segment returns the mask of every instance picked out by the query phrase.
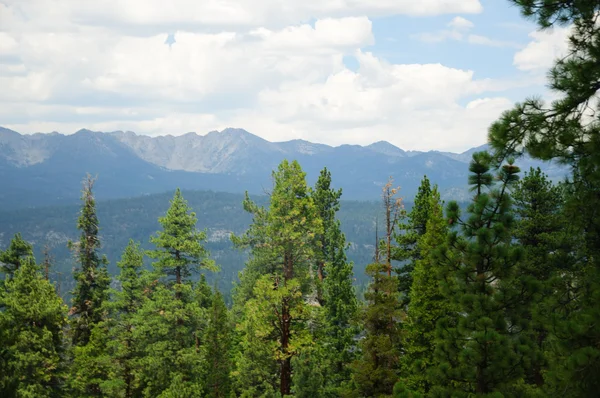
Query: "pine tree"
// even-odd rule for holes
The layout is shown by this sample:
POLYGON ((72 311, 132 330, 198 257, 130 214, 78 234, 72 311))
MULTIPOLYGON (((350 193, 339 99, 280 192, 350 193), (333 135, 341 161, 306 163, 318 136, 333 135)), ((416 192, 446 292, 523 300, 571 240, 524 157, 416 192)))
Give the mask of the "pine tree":
MULTIPOLYGON (((322 307, 324 319, 323 324, 318 331, 319 335, 315 337, 324 347, 315 348, 313 353, 307 353, 300 362, 313 369, 327 367, 322 372, 331 394, 335 396, 338 388, 341 384, 350 380, 350 369, 346 366, 354 360, 356 350, 354 338, 358 331, 353 323, 357 314, 358 306, 352 283, 353 279, 353 265, 347 261, 345 250, 347 246, 345 237, 341 230, 340 222, 336 218, 336 214, 340 207, 341 189, 335 190, 331 188, 331 174, 326 168, 321 171, 312 196, 323 224, 323 232, 317 235, 317 241, 319 245, 316 250, 318 283, 323 290, 318 299, 322 307), (325 362, 319 364, 319 360, 325 362)), ((318 378, 314 372, 308 378, 313 386, 305 392, 310 395, 316 387, 318 378)))
POLYGON ((385 214, 386 237, 376 248, 375 262, 367 266, 366 273, 371 278, 371 282, 365 295, 366 305, 363 310, 362 317, 365 335, 360 344, 362 354, 360 358, 352 364, 353 380, 358 393, 362 396, 374 397, 391 395, 398 376, 401 347, 400 323, 404 315, 400 306, 397 275, 392 274, 392 241, 394 229, 399 219, 402 206, 401 200, 394 197, 400 189, 392 187, 393 182, 391 178, 383 188, 382 196, 385 214), (384 255, 384 262, 379 262, 380 245, 384 255))
POLYGON ((407 318, 404 324, 403 345, 404 351, 401 376, 403 384, 412 390, 427 394, 432 384, 429 374, 432 368, 436 366, 436 362, 434 358, 436 322, 454 310, 448 296, 444 294, 440 285, 440 280, 444 275, 435 256, 436 249, 445 243, 449 225, 443 215, 443 211, 439 193, 435 185, 429 197, 429 217, 426 227, 426 231, 418 240, 418 248, 420 255, 412 272, 412 283, 410 292, 411 302, 407 312, 407 318))
POLYGON ((191 279, 192 272, 204 269, 212 270, 216 269, 203 245, 207 233, 196 230, 197 219, 178 189, 165 216, 158 219, 163 228, 150 241, 156 245, 156 250, 147 252, 149 256, 158 260, 153 263, 153 271, 149 278, 152 282, 144 288, 146 297, 135 317, 135 328, 133 336, 139 344, 140 357, 137 363, 140 370, 140 387, 144 396, 171 396, 190 397, 204 394, 202 376, 206 362, 202 354, 201 340, 205 327, 205 310, 201 307, 191 279))
POLYGON ((338 221, 330 233, 330 245, 338 249, 331 251, 331 257, 327 265, 328 270, 324 285, 324 333, 323 340, 327 348, 326 351, 329 358, 329 368, 326 373, 327 381, 333 391, 343 384, 349 381, 352 375, 348 366, 355 358, 357 349, 355 339, 358 332, 356 325, 356 318, 358 314, 358 304, 353 287, 353 264, 347 261, 345 253, 346 242, 338 221))
POLYGON ((108 274, 106 257, 100 257, 98 252, 101 247, 99 236, 99 227, 93 190, 95 180, 89 174, 83 182, 81 214, 78 219, 77 227, 81 232, 79 243, 69 242, 69 246, 74 252, 79 266, 73 273, 76 284, 73 294, 72 305, 70 312, 72 316, 71 325, 73 346, 83 346, 88 343, 94 326, 103 320, 103 304, 108 298, 108 289, 110 282, 110 278, 108 274))
POLYGON ((460 208, 456 202, 450 202, 447 208, 447 217, 454 229, 449 236, 447 247, 442 247, 438 259, 450 282, 441 284, 457 309, 437 322, 436 360, 440 362, 434 380, 433 395, 438 396, 466 396, 470 394, 486 395, 507 392, 522 375, 523 350, 527 350, 526 344, 518 333, 520 326, 519 319, 511 318, 508 310, 516 298, 517 293, 512 286, 513 276, 522 252, 511 242, 513 221, 509 190, 518 179, 519 169, 510 163, 502 167, 498 177, 501 185, 495 189, 492 175, 489 171, 491 159, 487 152, 475 153, 469 167, 469 182, 476 194, 467 210, 469 217, 465 220, 461 219, 460 208), (461 235, 456 229, 460 226, 461 235))
POLYGON ((596 0, 563 1, 557 0, 512 0, 521 10, 524 16, 536 21, 541 30, 557 26, 569 26, 569 50, 565 57, 557 60, 549 72, 549 85, 557 94, 558 99, 547 105, 538 98, 529 99, 509 110, 490 128, 489 140, 498 160, 525 152, 537 159, 552 160, 568 164, 573 172, 568 182, 566 210, 570 226, 577 228, 580 239, 576 249, 579 261, 571 266, 567 282, 561 290, 553 326, 557 337, 556 346, 559 351, 553 361, 552 379, 558 391, 567 391, 575 396, 592 396, 600 389, 600 380, 597 376, 600 368, 600 348, 597 343, 600 339, 600 314, 597 310, 600 299, 600 199, 600 121, 598 113, 594 111, 600 80, 600 53, 598 49, 600 34, 597 23, 600 6, 596 0))
POLYGON ((64 368, 63 363, 64 348, 63 329, 66 323, 66 307, 56 294, 53 285, 44 279, 32 256, 19 257, 19 267, 14 270, 13 278, 6 281, 5 289, 0 291, 0 325, 0 388, 3 397, 57 397, 63 395, 64 368))
POLYGON ((371 283, 365 295, 366 305, 361 314, 365 335, 359 344, 362 354, 360 358, 352 364, 353 380, 360 396, 371 397, 390 396, 398 377, 400 353, 400 322, 403 315, 400 309, 396 275, 388 275, 389 268, 386 264, 372 263, 366 267, 367 275, 371 277, 371 283))
POLYGON ((5 274, 9 279, 20 266, 23 259, 33 255, 33 249, 31 244, 23 239, 20 233, 16 233, 10 243, 8 248, 4 251, 0 251, 0 272, 5 274))
POLYGON ((518 315, 527 318, 530 323, 526 331, 535 343, 532 347, 531 362, 526 370, 526 382, 539 388, 544 385, 544 376, 547 366, 545 355, 548 345, 547 340, 552 328, 550 320, 555 302, 553 297, 558 288, 556 281, 560 280, 559 287, 565 281, 565 274, 568 270, 569 258, 564 255, 565 233, 566 221, 563 216, 562 208, 564 201, 563 190, 558 186, 553 186, 546 176, 539 168, 535 169, 531 168, 522 180, 517 183, 512 194, 518 219, 515 225, 514 236, 524 250, 524 257, 517 271, 516 283, 525 291, 535 292, 518 315))
POLYGON ((410 292, 412 284, 412 274, 417 261, 422 258, 421 251, 417 241, 426 233, 427 222, 429 217, 431 189, 430 182, 426 175, 424 176, 419 187, 413 206, 410 212, 402 211, 401 218, 407 221, 398 225, 398 231, 402 231, 402 233, 394 232, 396 244, 393 253, 393 260, 403 262, 403 265, 397 270, 399 277, 399 287, 402 298, 402 303, 406 308, 410 302, 410 292))
POLYGON ((120 274, 117 278, 122 288, 114 293, 114 299, 111 305, 111 318, 109 334, 110 338, 108 344, 112 359, 119 364, 119 372, 118 379, 125 398, 135 397, 136 389, 136 361, 139 355, 137 342, 134 333, 136 316, 144 301, 143 293, 145 278, 142 272, 144 257, 144 252, 138 243, 130 240, 122 255, 121 261, 117 264, 120 270, 120 274))
POLYGON ((167 276, 175 276, 175 285, 180 285, 191 276, 192 272, 197 272, 201 269, 216 270, 213 262, 208 259, 208 254, 201 242, 206 239, 206 232, 196 230, 196 215, 188 206, 179 189, 177 189, 165 217, 158 218, 163 229, 157 232, 155 236, 151 237, 151 242, 156 246, 155 250, 148 252, 149 256, 158 260, 153 264, 155 268, 167 276))
POLYGON ((308 306, 304 299, 314 289, 310 275, 311 262, 314 257, 316 236, 322 233, 322 224, 301 167, 296 161, 290 163, 284 160, 273 174, 274 185, 268 210, 258 206, 246 196, 243 207, 253 215, 253 222, 247 232, 241 237, 232 237, 237 247, 251 247, 251 256, 241 281, 248 285, 238 290, 246 298, 240 327, 242 352, 238 360, 239 368, 238 385, 246 389, 255 389, 253 394, 257 396, 271 393, 276 390, 272 379, 262 373, 263 369, 257 370, 250 368, 258 366, 248 362, 260 360, 265 369, 271 369, 275 360, 278 365, 279 391, 281 395, 290 395, 292 383, 292 358, 298 354, 307 341, 308 306), (267 358, 256 358, 267 353, 267 358), (253 347, 249 347, 249 341, 254 341, 253 347))
POLYGON ((230 373, 232 369, 231 346, 232 342, 228 312, 220 292, 215 289, 208 315, 209 321, 204 340, 206 345, 207 371, 205 378, 205 384, 207 392, 207 396, 212 398, 229 397, 231 389, 231 384, 230 373))
POLYGON ((325 168, 321 171, 312 195, 319 216, 323 225, 323 232, 317 235, 316 239, 320 247, 315 253, 316 259, 316 271, 318 279, 318 292, 317 299, 323 305, 322 290, 321 292, 322 285, 326 272, 325 266, 332 256, 331 252, 337 249, 331 246, 331 240, 329 235, 336 226, 336 214, 340 207, 339 200, 342 193, 341 189, 335 191, 331 187, 331 173, 325 168))

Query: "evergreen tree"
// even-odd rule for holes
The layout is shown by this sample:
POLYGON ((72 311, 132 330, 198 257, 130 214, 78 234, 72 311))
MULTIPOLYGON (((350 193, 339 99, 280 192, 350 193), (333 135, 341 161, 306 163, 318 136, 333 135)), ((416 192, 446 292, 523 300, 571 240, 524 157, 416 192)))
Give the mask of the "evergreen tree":
POLYGON ((63 397, 64 361, 63 355, 64 351, 63 331, 66 321, 66 307, 56 294, 53 285, 44 279, 32 256, 19 257, 19 267, 14 270, 13 278, 6 281, 5 289, 0 291, 0 305, 3 309, 0 314, 0 389, 3 397, 63 397))
POLYGON ((296 161, 290 163, 284 160, 273 174, 274 185, 268 210, 258 206, 246 196, 243 207, 253 215, 253 222, 247 232, 241 237, 232 237, 238 247, 251 247, 251 256, 241 281, 248 285, 239 291, 247 296, 240 325, 242 351, 238 361, 239 367, 238 386, 255 389, 254 396, 267 396, 276 390, 273 380, 261 372, 273 368, 273 360, 278 364, 279 391, 281 395, 290 395, 292 383, 292 358, 298 354, 307 341, 307 317, 310 312, 304 299, 314 288, 309 274, 314 256, 316 236, 322 233, 322 224, 301 167, 296 161), (256 371, 250 361, 257 360, 256 356, 265 354, 270 357, 259 359, 265 368, 256 371), (251 340, 256 342, 251 348, 247 342, 251 340))
POLYGON ((130 240, 122 255, 121 261, 117 264, 120 270, 120 274, 117 278, 122 288, 114 293, 114 300, 111 304, 111 317, 108 346, 110 350, 112 359, 119 364, 118 385, 125 398, 133 397, 137 394, 136 365, 139 355, 138 343, 135 338, 134 330, 136 326, 136 317, 144 301, 143 289, 146 281, 142 271, 144 258, 144 252, 138 243, 130 240))
POLYGON ((449 298, 442 290, 440 281, 444 276, 435 255, 435 250, 445 243, 449 225, 443 215, 443 211, 438 189, 434 186, 429 199, 429 217, 426 227, 426 232, 418 239, 418 247, 421 259, 417 260, 414 268, 410 293, 411 303, 407 312, 407 318, 403 326, 403 342, 404 354, 402 358, 402 384, 415 391, 425 394, 429 392, 432 383, 429 374, 432 368, 436 366, 436 362, 434 358, 436 322, 454 310, 449 298))
POLYGON ((208 315, 209 321, 204 340, 206 345, 207 371, 205 378, 205 384, 208 397, 214 398, 229 397, 231 386, 230 373, 232 369, 231 346, 232 342, 228 312, 220 292, 215 289, 208 315))
POLYGON ((312 196, 323 224, 323 232, 317 235, 317 241, 319 245, 316 250, 317 264, 318 286, 323 288, 323 293, 318 295, 318 301, 322 305, 324 319, 317 331, 319 335, 314 337, 323 347, 315 348, 312 353, 308 353, 301 359, 300 363, 304 364, 306 369, 312 368, 313 372, 307 376, 313 386, 312 389, 305 390, 307 395, 313 394, 319 378, 314 369, 326 367, 322 372, 328 386, 329 393, 335 396, 339 386, 343 383, 350 380, 350 369, 346 366, 354 360, 356 348, 354 338, 358 331, 353 322, 357 314, 358 306, 352 283, 353 279, 353 265, 347 261, 345 250, 347 246, 345 237, 341 230, 340 222, 336 218, 336 214, 340 207, 341 189, 335 190, 331 188, 331 174, 326 168, 321 171, 312 196), (322 360, 321 364, 316 362, 322 360))
POLYGON ((367 266, 366 272, 373 279, 365 295, 366 305, 361 314, 365 335, 359 344, 362 354, 360 358, 352 364, 353 380, 360 396, 369 397, 378 397, 391 396, 395 384, 398 379, 400 352, 400 322, 402 318, 402 312, 400 308, 396 275, 388 275, 389 267, 385 264, 373 263, 367 266))
POLYGON ((524 257, 517 271, 516 283, 522 290, 534 293, 520 315, 530 322, 525 332, 535 342, 526 373, 526 382, 539 388, 544 385, 544 375, 548 365, 544 355, 547 348, 547 339, 552 329, 550 319, 554 302, 553 296, 565 279, 564 275, 568 272, 569 257, 564 254, 563 247, 565 242, 566 222, 563 217, 562 207, 564 201, 562 188, 552 184, 539 168, 535 169, 531 168, 522 180, 517 183, 512 194, 515 204, 515 209, 518 216, 514 231, 514 236, 524 250, 524 257))
POLYGON ((547 105, 538 98, 528 99, 503 114, 490 130, 489 139, 498 159, 525 152, 535 158, 558 161, 569 165, 573 172, 568 184, 566 209, 569 223, 579 231, 580 241, 575 249, 579 260, 566 275, 568 282, 561 290, 555 311, 556 318, 553 322, 558 352, 552 362, 554 368, 550 374, 558 391, 567 391, 574 396, 592 396, 600 389, 600 380, 597 376, 600 368, 600 348, 597 343, 600 339, 600 313, 597 309, 600 298, 600 173, 600 115, 595 111, 600 78, 600 62, 598 16, 600 5, 596 0, 563 1, 559 0, 512 0, 527 18, 534 19, 542 30, 557 26, 569 26, 569 50, 565 57, 557 60, 549 72, 549 85, 557 94, 558 99, 547 105))
POLYGON ((398 379, 399 364, 401 349, 400 323, 404 315, 400 306, 397 275, 392 274, 392 240, 394 229, 399 219, 402 206, 402 201, 394 196, 399 192, 399 188, 392 188, 392 178, 383 188, 382 196, 385 214, 386 235, 381 244, 385 257, 383 263, 379 262, 379 244, 376 249, 375 262, 367 266, 366 273, 371 278, 371 282, 365 295, 366 305, 363 310, 362 317, 365 335, 360 344, 362 356, 352 364, 353 374, 353 379, 357 392, 362 396, 372 397, 391 396, 393 391, 394 385, 398 379))
POLYGON ((191 397, 203 394, 202 376, 206 362, 201 351, 201 339, 206 325, 205 318, 205 310, 201 307, 191 279, 192 272, 204 269, 214 270, 216 268, 202 244, 207 234, 196 230, 197 219, 178 189, 165 216, 158 219, 163 229, 150 239, 156 246, 155 250, 148 252, 149 256, 158 259, 153 264, 152 283, 145 287, 146 297, 136 316, 133 338, 139 342, 140 358, 137 362, 140 370, 140 387, 144 396, 168 396, 191 397))
POLYGON ((175 276, 175 285, 180 285, 191 276, 192 272, 204 269, 216 270, 213 262, 208 259, 208 254, 201 242, 206 239, 206 232, 196 230, 197 215, 192 212, 182 195, 180 189, 177 189, 165 216, 158 219, 163 229, 157 232, 155 236, 151 237, 151 242, 156 246, 155 250, 148 252, 149 256, 158 260, 152 265, 167 276, 175 276))
POLYGON ((413 206, 410 212, 402 211, 401 218, 407 221, 398 225, 398 230, 403 233, 394 233, 397 246, 393 250, 393 260, 403 262, 402 266, 397 271, 399 275, 398 281, 403 305, 408 306, 410 302, 410 292, 412 284, 412 275, 416 262, 423 257, 417 241, 425 234, 430 211, 430 204, 431 188, 429 179, 424 176, 419 187, 413 206))
POLYGON ((323 231, 315 237, 320 247, 315 253, 317 267, 316 271, 318 279, 318 293, 317 298, 321 304, 323 304, 322 291, 321 292, 322 285, 326 272, 325 265, 335 254, 331 253, 336 250, 336 247, 331 247, 331 239, 329 235, 336 226, 336 214, 340 207, 339 200, 343 190, 333 190, 331 187, 331 173, 325 168, 321 171, 312 195, 319 216, 323 225, 323 231))
POLYGON ((23 239, 20 233, 16 233, 11 241, 8 248, 4 251, 0 251, 0 272, 4 273, 9 279, 20 266, 23 259, 33 255, 33 249, 30 243, 23 239))
POLYGON ((324 297, 325 301, 324 310, 323 341, 326 347, 326 355, 329 359, 329 369, 325 372, 327 384, 331 386, 330 390, 334 392, 343 384, 351 380, 351 373, 348 365, 355 359, 357 350, 355 338, 358 333, 356 325, 358 310, 358 304, 353 287, 353 264, 347 261, 345 252, 346 242, 338 221, 329 233, 330 245, 335 249, 331 251, 331 257, 327 264, 328 270, 324 285, 324 297))
POLYGON ((81 232, 79 243, 69 242, 69 246, 74 252, 79 266, 73 273, 76 284, 73 294, 71 313, 72 317, 71 326, 73 344, 77 346, 83 346, 87 344, 90 338, 93 327, 103 320, 103 304, 108 298, 108 290, 110 279, 107 269, 107 261, 105 257, 100 257, 98 252, 101 247, 99 236, 99 227, 93 190, 94 180, 89 174, 83 182, 81 214, 78 219, 77 227, 81 232))
POLYGON ((74 347, 74 362, 72 366, 73 370, 69 381, 74 395, 79 396, 119 396, 132 397, 136 395, 137 382, 136 377, 137 344, 134 338, 136 315, 142 305, 144 277, 141 272, 144 254, 139 245, 130 240, 118 265, 120 273, 117 279, 120 283, 122 289, 112 292, 112 300, 104 303, 105 318, 93 328, 89 341, 85 346, 74 347))
POLYGON ((456 202, 450 202, 447 209, 447 216, 454 229, 449 235, 447 247, 443 246, 438 258, 450 282, 443 284, 456 309, 437 322, 436 358, 440 364, 434 378, 433 395, 438 396, 466 396, 473 394, 494 396, 510 391, 511 386, 522 376, 524 353, 528 348, 518 332, 522 325, 519 319, 511 318, 509 309, 517 300, 517 293, 512 285, 514 273, 522 253, 512 242, 511 230, 513 223, 509 190, 518 179, 519 168, 511 164, 503 166, 498 176, 500 183, 499 189, 494 187, 492 175, 489 171, 491 159, 487 152, 475 153, 469 167, 469 182, 476 194, 467 209, 469 216, 466 220, 461 219, 460 209, 456 202), (456 230, 459 225, 462 235, 456 230))

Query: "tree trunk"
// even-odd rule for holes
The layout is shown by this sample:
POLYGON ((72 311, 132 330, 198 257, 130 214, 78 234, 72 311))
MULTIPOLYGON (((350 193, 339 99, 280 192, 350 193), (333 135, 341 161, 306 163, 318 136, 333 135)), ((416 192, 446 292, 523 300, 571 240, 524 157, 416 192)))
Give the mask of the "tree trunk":
POLYGON ((291 358, 288 354, 290 333, 290 322, 291 320, 288 305, 285 300, 282 307, 282 314, 281 327, 282 325, 281 348, 283 355, 284 353, 285 358, 281 360, 280 391, 282 396, 289 395, 291 390, 291 358))

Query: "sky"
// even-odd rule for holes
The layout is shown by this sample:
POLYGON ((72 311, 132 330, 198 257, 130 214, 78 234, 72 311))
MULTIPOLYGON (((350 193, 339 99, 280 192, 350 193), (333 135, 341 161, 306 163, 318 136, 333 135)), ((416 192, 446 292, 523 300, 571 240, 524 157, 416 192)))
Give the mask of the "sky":
POLYGON ((0 0, 0 125, 25 134, 56 131, 68 135, 82 128, 98 131, 129 131, 149 135, 180 135, 191 131, 201 134, 230 127, 242 128, 271 141, 300 139, 332 145, 351 144, 366 145, 383 139, 405 150, 461 151, 485 143, 488 126, 515 103, 533 95, 551 100, 553 94, 546 88, 546 74, 555 59, 566 51, 568 28, 557 27, 542 33, 507 0, 63 0, 0 0))

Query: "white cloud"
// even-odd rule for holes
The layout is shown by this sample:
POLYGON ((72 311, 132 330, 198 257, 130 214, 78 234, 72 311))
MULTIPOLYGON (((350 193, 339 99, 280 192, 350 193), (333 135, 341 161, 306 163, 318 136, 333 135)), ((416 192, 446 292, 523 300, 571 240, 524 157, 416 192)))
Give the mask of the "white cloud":
POLYGON ((555 27, 551 29, 542 31, 535 31, 529 34, 532 40, 525 48, 515 54, 513 62, 518 69, 526 71, 545 71, 551 67, 556 59, 567 54, 568 48, 568 38, 571 28, 555 27))
MULTIPOLYGON (((370 16, 400 14, 425 15, 481 12, 478 0, 314 0, 281 2, 272 0, 158 2, 135 0, 129 1, 13 0, 6 6, 0 5, 0 57, 0 95, 0 124, 21 132, 58 131, 69 133, 84 127, 100 131, 129 130, 150 134, 182 134, 192 130, 200 133, 232 126, 245 128, 270 140, 301 138, 332 144, 351 143, 366 144, 383 139, 407 149, 461 150, 485 141, 488 126, 510 103, 501 92, 516 83, 476 78, 475 71, 452 68, 439 64, 395 64, 366 51, 375 41, 370 16), (359 67, 353 71, 345 66, 344 57, 354 57, 359 67), (176 39, 171 46, 164 44, 169 33, 176 39)), ((473 24, 465 17, 455 17, 447 24, 451 39, 468 40, 473 24)))
POLYGON ((239 28, 259 27, 278 28, 304 22, 312 18, 321 19, 327 17, 408 15, 417 16, 427 16, 454 13, 470 14, 482 12, 480 0, 301 0, 282 1, 278 0, 172 0, 168 2, 161 0, 100 0, 4 0, 14 9, 30 18, 46 22, 43 26, 49 26, 49 22, 59 24, 65 28, 78 24, 106 26, 131 32, 157 33, 170 29, 183 29, 189 31, 198 31, 214 28, 225 28, 230 31, 239 28))
POLYGON ((492 39, 488 37, 476 34, 469 33, 470 30, 474 28, 475 25, 470 21, 462 17, 458 16, 450 21, 447 25, 449 29, 445 29, 433 32, 425 32, 413 35, 412 37, 424 42, 435 43, 443 42, 448 40, 461 41, 465 41, 471 44, 495 47, 508 47, 521 48, 522 46, 517 43, 492 39))
POLYGON ((493 47, 505 47, 522 48, 522 45, 513 42, 500 40, 496 40, 482 35, 471 34, 467 36, 467 41, 472 44, 483 45, 493 47))
POLYGON ((474 24, 470 21, 462 17, 458 16, 454 18, 453 18, 449 24, 448 22, 448 26, 454 29, 461 30, 468 30, 474 27, 474 24))

